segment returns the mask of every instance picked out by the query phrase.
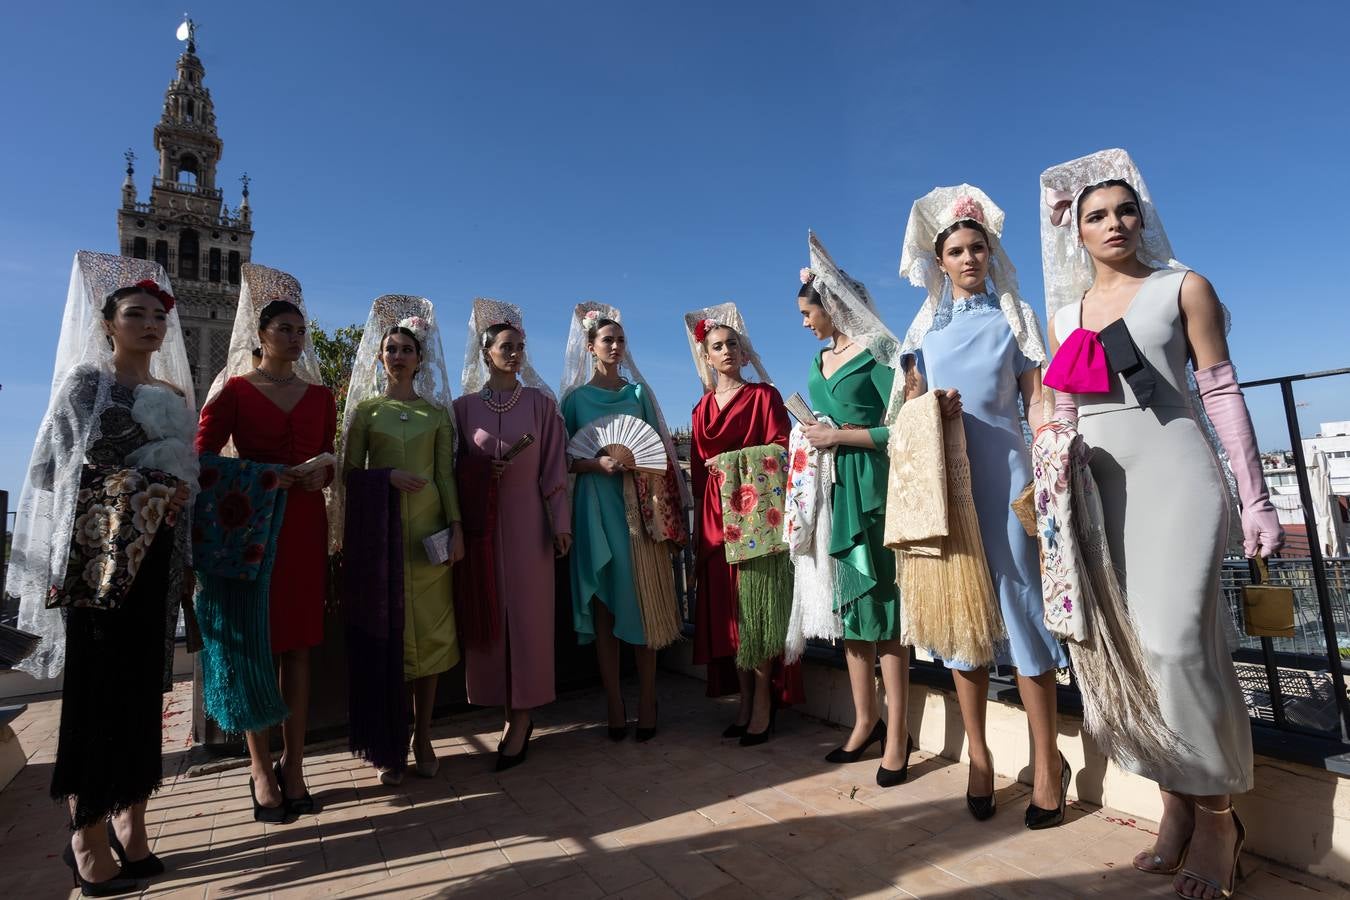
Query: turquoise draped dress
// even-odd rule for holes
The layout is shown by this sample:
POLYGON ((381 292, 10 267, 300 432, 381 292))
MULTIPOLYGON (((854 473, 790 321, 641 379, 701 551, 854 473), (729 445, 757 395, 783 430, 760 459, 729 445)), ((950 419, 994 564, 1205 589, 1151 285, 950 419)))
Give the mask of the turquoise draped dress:
MULTIPOLYGON (((641 646, 647 643, 635 589, 622 479, 630 475, 613 476, 600 473, 577 474, 573 495, 573 546, 569 555, 574 628, 580 644, 588 644, 596 638, 591 598, 600 601, 614 615, 614 635, 627 643, 641 646)), ((563 399, 562 411, 569 438, 591 421, 610 414, 628 414, 639 418, 656 428, 658 420, 648 391, 641 383, 626 383, 614 391, 587 384, 574 390, 563 399)))

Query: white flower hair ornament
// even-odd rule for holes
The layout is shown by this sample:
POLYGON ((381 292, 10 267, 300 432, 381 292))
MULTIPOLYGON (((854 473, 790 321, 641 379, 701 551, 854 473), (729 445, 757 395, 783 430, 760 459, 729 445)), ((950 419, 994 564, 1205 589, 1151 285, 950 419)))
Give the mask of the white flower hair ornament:
POLYGON ((412 332, 414 336, 420 344, 425 344, 426 339, 430 326, 429 322, 420 316, 413 316, 402 319, 398 322, 396 327, 407 329, 412 332))
POLYGON ((815 275, 809 267, 801 267, 799 274, 800 280, 803 285, 809 284, 815 275))

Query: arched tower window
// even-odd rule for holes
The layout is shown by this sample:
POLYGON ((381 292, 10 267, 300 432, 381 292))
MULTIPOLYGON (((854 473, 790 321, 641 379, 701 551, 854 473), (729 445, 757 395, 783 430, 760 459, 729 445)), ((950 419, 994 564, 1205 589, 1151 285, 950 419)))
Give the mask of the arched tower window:
POLYGON ((147 255, 147 242, 146 238, 142 236, 133 238, 133 242, 132 257, 140 259, 145 259, 147 255))
POLYGON ((199 242, 197 232, 191 229, 184 229, 179 235, 178 258, 178 277, 181 279, 198 280, 199 242))
POLYGON ((231 284, 239 284, 241 279, 241 256, 238 250, 230 250, 228 256, 228 279, 231 284))
POLYGON ((196 186, 199 182, 199 173, 200 165, 196 157, 191 154, 183 154, 178 161, 178 171, 175 179, 178 183, 196 186))
POLYGON ((169 249, 167 240, 156 240, 155 245, 155 261, 168 272, 169 267, 169 249))
POLYGON ((221 250, 217 247, 213 247, 209 249, 208 264, 208 277, 210 282, 220 282, 222 275, 222 261, 221 250))

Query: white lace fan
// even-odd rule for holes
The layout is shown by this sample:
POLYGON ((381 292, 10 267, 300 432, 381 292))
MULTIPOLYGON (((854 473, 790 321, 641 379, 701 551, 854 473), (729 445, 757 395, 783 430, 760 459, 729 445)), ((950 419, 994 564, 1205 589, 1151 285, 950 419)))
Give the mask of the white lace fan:
POLYGON ((627 468, 645 472, 664 473, 667 467, 667 454, 659 434, 653 427, 637 417, 626 414, 613 414, 598 418, 582 427, 568 443, 568 454, 577 459, 587 459, 607 455, 622 463, 627 468))

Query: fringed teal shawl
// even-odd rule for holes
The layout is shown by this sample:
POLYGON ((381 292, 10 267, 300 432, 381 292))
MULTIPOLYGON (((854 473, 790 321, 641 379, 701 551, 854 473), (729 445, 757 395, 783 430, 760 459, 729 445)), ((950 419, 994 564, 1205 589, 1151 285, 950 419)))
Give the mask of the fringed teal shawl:
POLYGON ((195 505, 193 526, 194 564, 197 578, 196 609, 202 636, 203 697, 206 712, 227 733, 262 730, 283 720, 288 712, 281 697, 271 651, 269 624, 270 579, 286 503, 286 491, 279 489, 279 475, 286 467, 206 454, 201 457, 201 493, 195 505))

